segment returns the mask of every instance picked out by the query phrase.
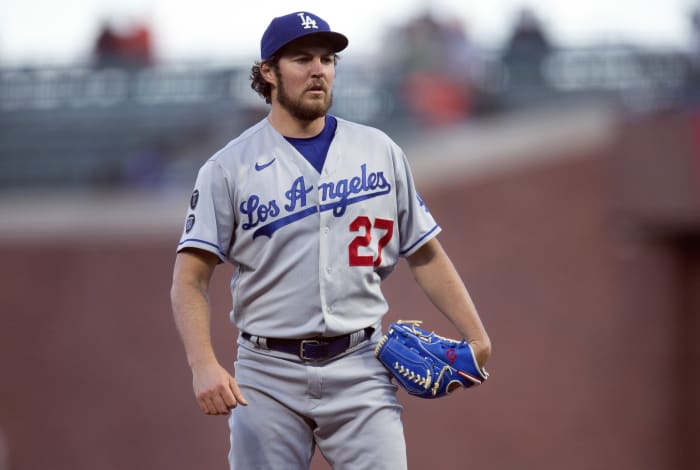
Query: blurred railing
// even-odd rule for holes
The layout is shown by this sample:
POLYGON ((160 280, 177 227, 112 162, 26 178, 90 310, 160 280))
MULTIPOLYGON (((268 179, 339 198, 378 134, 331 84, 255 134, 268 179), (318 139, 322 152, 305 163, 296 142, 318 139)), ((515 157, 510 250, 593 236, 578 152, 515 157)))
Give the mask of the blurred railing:
MULTIPOLYGON (((205 67, 194 65, 179 65, 130 70, 126 69, 56 68, 0 70, 0 111, 5 114, 17 111, 49 111, 59 109, 95 109, 134 106, 145 108, 157 106, 189 106, 223 104, 239 107, 263 105, 261 101, 249 87, 248 69, 225 67, 205 67)), ((335 103, 350 119, 368 121, 386 113, 391 99, 383 93, 377 81, 377 77, 358 69, 349 69, 338 81, 344 84, 335 91, 335 103)))
POLYGON ((631 106, 659 106, 677 104, 690 84, 691 72, 689 60, 684 54, 669 52, 649 52, 627 47, 610 47, 606 48, 590 48, 562 51, 553 53, 544 66, 544 76, 551 87, 561 93, 583 92, 588 93, 601 92, 616 96, 631 106))
POLYGON ((184 67, 137 69, 112 69, 72 68, 53 68, 5 70, 0 73, 0 107, 2 111, 27 110, 49 110, 59 108, 71 108, 114 107, 122 105, 141 105, 146 106, 173 103, 196 103, 231 97, 230 84, 235 81, 237 71, 184 67))
MULTIPOLYGON (((265 104, 249 87, 249 67, 185 64, 136 69, 119 68, 99 69, 86 66, 0 69, 0 189, 34 186, 78 187, 122 184, 129 162, 155 152, 182 153, 182 148, 218 132, 231 138, 265 114, 265 104)), ((610 47, 601 49, 562 50, 551 54, 538 70, 538 80, 523 80, 494 52, 482 54, 472 68, 467 86, 471 88, 475 104, 463 120, 476 119, 488 112, 505 112, 515 107, 530 106, 574 98, 605 97, 629 106, 649 108, 679 103, 687 95, 691 80, 688 60, 680 54, 652 52, 610 47)), ((411 116, 400 90, 404 76, 397 70, 358 67, 343 62, 336 81, 333 112, 345 118, 381 127, 389 131, 413 130, 411 116)), ((172 160, 154 164, 165 166, 172 164, 172 160)))

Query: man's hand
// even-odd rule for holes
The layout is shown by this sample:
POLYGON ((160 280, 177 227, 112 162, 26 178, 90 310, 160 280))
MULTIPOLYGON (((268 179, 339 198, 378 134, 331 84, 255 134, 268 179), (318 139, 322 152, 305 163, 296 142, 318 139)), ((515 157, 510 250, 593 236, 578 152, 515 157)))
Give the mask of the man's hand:
POLYGON ((244 406, 248 405, 234 378, 228 372, 216 362, 212 362, 201 366, 195 366, 192 368, 193 374, 193 386, 195 395, 200 408, 206 415, 226 415, 230 414, 230 410, 234 408, 239 404, 244 406))

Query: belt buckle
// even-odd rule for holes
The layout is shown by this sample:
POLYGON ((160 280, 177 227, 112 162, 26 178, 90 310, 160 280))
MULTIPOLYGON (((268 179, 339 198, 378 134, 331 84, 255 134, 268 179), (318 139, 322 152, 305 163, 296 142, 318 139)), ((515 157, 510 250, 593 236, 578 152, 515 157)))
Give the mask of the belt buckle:
POLYGON ((329 346, 327 342, 323 342, 315 339, 308 339, 304 340, 301 340, 299 352, 299 356, 302 360, 311 361, 315 361, 325 359, 328 357, 328 346, 329 346), (322 355, 322 357, 310 357, 306 356, 305 349, 307 345, 317 346, 324 345, 326 348, 325 354, 322 355))

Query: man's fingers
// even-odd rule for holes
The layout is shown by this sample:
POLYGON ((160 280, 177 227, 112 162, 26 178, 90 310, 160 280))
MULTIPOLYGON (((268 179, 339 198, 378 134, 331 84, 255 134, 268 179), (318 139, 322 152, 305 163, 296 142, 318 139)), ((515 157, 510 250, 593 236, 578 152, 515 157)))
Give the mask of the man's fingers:
POLYGON ((224 403, 229 410, 235 408, 238 403, 236 398, 234 395, 233 391, 230 386, 225 388, 222 392, 222 396, 224 403))
POLYGON ((201 410, 206 414, 209 415, 228 414, 230 409, 225 402, 220 393, 216 391, 211 391, 204 393, 197 397, 197 401, 201 410))
POLYGON ((197 403, 200 409, 204 414, 208 414, 208 411, 207 406, 204 400, 202 399, 197 399, 197 403))
POLYGON ((235 379, 231 378, 229 382, 230 382, 230 389, 234 397, 237 402, 238 403, 244 406, 247 406, 248 404, 236 382, 235 379))
POLYGON ((229 415, 231 409, 235 408, 238 404, 247 405, 247 403, 238 387, 234 378, 224 369, 217 365, 214 367, 207 367, 200 369, 194 370, 193 386, 195 391, 195 395, 200 408, 206 415, 229 415))
POLYGON ((220 394, 216 393, 218 394, 213 395, 212 400, 215 412, 215 414, 229 414, 229 408, 220 394))
POLYGON ((201 410, 207 415, 216 414, 216 409, 212 401, 209 396, 200 396, 197 400, 201 410))

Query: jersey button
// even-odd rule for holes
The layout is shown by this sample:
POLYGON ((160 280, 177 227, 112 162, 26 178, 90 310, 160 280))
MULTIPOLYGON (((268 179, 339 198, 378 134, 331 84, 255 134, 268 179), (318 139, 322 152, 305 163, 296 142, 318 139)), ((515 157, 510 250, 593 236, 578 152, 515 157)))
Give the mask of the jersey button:
POLYGON ((327 226, 323 228, 323 232, 324 234, 328 234, 330 230, 329 227, 328 228, 327 226))
POLYGON ((332 268, 330 267, 326 267, 326 272, 329 274, 331 274, 332 270, 332 268))

